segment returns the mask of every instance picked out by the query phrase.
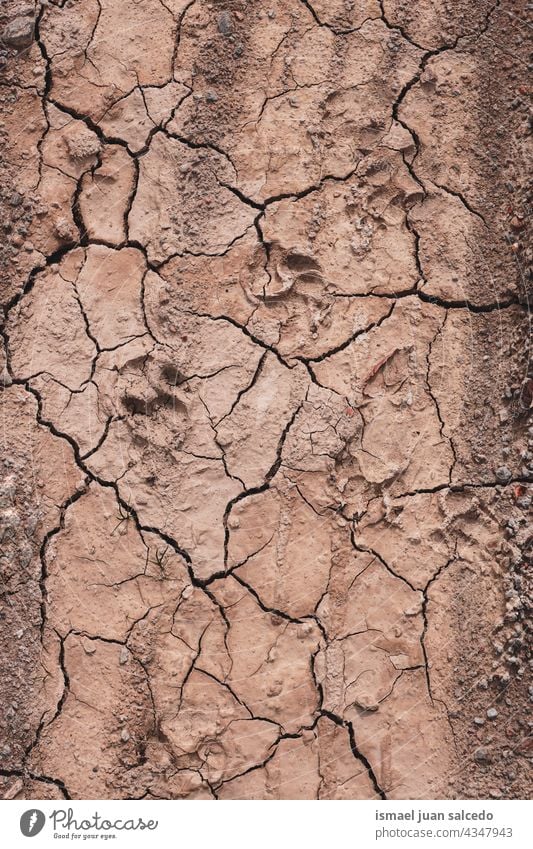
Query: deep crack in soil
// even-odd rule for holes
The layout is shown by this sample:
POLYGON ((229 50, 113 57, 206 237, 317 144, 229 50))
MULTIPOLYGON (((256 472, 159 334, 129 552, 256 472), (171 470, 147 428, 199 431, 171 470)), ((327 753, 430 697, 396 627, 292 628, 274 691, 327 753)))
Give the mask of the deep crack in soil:
POLYGON ((409 2, 405 0, 139 0, 134 5, 120 0, 5 0, 0 13, 2 276, 1 635, 0 788, 5 798, 310 799, 524 798, 530 785, 531 609, 533 450, 527 173, 530 120, 526 0, 409 2))

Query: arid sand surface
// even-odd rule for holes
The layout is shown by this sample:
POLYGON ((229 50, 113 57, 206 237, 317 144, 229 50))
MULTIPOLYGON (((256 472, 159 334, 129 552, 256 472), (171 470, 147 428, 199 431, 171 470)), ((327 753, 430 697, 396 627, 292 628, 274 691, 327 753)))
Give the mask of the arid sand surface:
POLYGON ((531 794, 531 643, 533 430, 530 419, 533 383, 529 354, 527 183, 529 31, 526 0, 134 0, 5 0, 0 9, 1 205, 0 284, 5 319, 1 354, 0 565, 0 795, 12 799, 358 799, 523 798, 531 794))

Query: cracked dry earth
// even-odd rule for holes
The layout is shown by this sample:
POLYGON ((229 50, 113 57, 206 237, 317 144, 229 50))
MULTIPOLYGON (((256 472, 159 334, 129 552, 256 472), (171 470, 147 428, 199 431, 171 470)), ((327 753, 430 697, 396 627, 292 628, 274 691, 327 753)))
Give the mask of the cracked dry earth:
POLYGON ((4 315, 2 381, 0 789, 5 798, 357 799, 528 797, 531 788, 530 681, 532 430, 527 277, 528 5, 520 0, 313 0, 50 0, 45 4, 6 0, 1 9, 1 280, 4 315))

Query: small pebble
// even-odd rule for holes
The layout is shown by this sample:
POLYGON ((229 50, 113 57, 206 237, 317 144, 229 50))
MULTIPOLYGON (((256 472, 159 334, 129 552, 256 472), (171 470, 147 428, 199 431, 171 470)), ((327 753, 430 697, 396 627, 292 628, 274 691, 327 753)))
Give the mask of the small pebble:
POLYGON ((489 763, 491 759, 490 755, 490 751, 486 748, 480 747, 474 751, 474 760, 478 763, 489 763))
POLYGON ((501 466, 495 469, 495 474, 498 481, 502 483, 507 483, 512 477, 512 473, 510 469, 506 466, 501 466))
POLYGON ((220 33, 226 36, 230 35, 233 31, 233 25, 231 15, 228 11, 223 11, 220 15, 218 19, 218 29, 220 33))
POLYGON ((487 711, 487 718, 493 720, 491 719, 495 719, 498 715, 498 711, 494 708, 489 708, 487 711))
POLYGON ((32 18, 28 17, 18 16, 8 23, 3 32, 2 37, 4 44, 17 49, 22 49, 30 46, 34 37, 34 22, 32 18))

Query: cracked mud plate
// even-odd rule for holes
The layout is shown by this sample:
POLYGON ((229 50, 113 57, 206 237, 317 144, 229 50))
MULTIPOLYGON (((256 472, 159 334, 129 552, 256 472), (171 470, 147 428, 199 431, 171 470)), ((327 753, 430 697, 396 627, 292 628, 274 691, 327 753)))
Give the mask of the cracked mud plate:
POLYGON ((525 270, 529 254, 525 191, 527 115, 525 3, 286 0, 247 3, 242 0, 52 0, 42 3, 7 0, 0 9, 2 293, 1 628, 0 792, 8 799, 316 799, 519 798, 527 794, 530 741, 527 723, 531 576, 532 427, 525 270))

